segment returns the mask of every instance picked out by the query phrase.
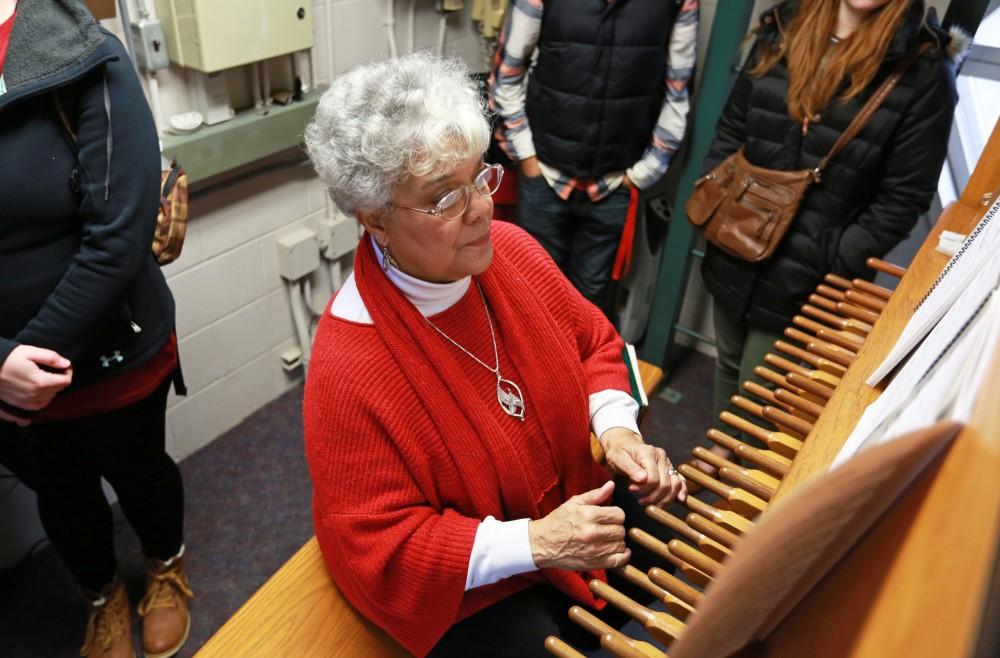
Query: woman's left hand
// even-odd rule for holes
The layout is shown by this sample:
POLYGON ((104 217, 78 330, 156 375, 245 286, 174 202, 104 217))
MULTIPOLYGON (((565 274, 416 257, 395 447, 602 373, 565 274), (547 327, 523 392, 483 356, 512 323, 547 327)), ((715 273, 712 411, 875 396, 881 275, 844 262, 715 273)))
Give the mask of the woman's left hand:
POLYGON ((629 490, 640 496, 639 502, 644 505, 650 504, 663 506, 676 499, 683 501, 687 494, 685 480, 674 468, 663 449, 646 444, 639 434, 622 427, 616 427, 606 430, 598 439, 605 453, 606 464, 614 473, 627 476, 631 482, 629 490))

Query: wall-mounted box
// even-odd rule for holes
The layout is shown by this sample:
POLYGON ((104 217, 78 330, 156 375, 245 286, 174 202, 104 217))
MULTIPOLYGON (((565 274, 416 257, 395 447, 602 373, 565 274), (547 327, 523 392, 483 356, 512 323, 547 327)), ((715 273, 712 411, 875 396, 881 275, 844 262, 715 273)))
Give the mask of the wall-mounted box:
POLYGON ((163 25, 171 60, 182 66, 209 73, 310 48, 314 46, 314 32, 312 12, 313 3, 307 0, 156 0, 157 15, 163 25))

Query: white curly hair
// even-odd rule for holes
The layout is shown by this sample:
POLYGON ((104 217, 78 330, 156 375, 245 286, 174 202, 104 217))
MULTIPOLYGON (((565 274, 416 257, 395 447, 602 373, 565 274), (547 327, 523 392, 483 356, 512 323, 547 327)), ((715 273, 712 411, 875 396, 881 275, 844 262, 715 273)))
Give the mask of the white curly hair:
POLYGON ((305 145, 314 167, 334 202, 344 213, 353 216, 358 209, 379 210, 388 208, 393 188, 408 175, 424 176, 486 152, 490 136, 490 128, 479 86, 462 61, 420 52, 394 59, 369 63, 355 68, 338 78, 322 96, 314 116, 305 131, 305 145))

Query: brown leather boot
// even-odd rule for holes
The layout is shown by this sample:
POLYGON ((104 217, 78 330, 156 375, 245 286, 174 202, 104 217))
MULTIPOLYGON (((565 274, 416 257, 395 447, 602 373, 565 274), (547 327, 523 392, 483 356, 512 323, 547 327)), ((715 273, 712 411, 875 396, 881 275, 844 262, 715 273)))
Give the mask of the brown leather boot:
POLYGON ((190 627, 188 600, 194 595, 189 586, 183 560, 182 553, 167 562, 154 559, 149 560, 150 569, 147 584, 147 591, 138 608, 138 612, 142 620, 142 633, 143 647, 146 658, 166 658, 178 652, 188 638, 190 627))
POLYGON ((131 635, 131 620, 128 600, 124 584, 116 579, 104 588, 100 594, 83 593, 90 607, 85 640, 80 653, 86 658, 135 658, 131 635))

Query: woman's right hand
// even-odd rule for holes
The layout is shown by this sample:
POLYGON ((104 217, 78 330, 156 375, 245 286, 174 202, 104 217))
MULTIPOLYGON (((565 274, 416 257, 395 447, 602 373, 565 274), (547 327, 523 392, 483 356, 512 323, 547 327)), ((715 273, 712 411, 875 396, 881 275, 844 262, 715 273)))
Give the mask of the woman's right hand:
POLYGON ((0 400, 15 407, 28 411, 37 411, 47 406, 56 395, 70 384, 72 380, 71 362, 52 350, 26 345, 17 345, 0 365, 0 400))
POLYGON ((630 557, 630 551, 625 545, 624 511, 620 507, 602 506, 610 498, 615 486, 613 481, 608 481, 601 487, 572 497, 545 517, 529 522, 529 536, 533 560, 538 568, 558 568, 576 571, 620 567, 625 565, 630 557))

